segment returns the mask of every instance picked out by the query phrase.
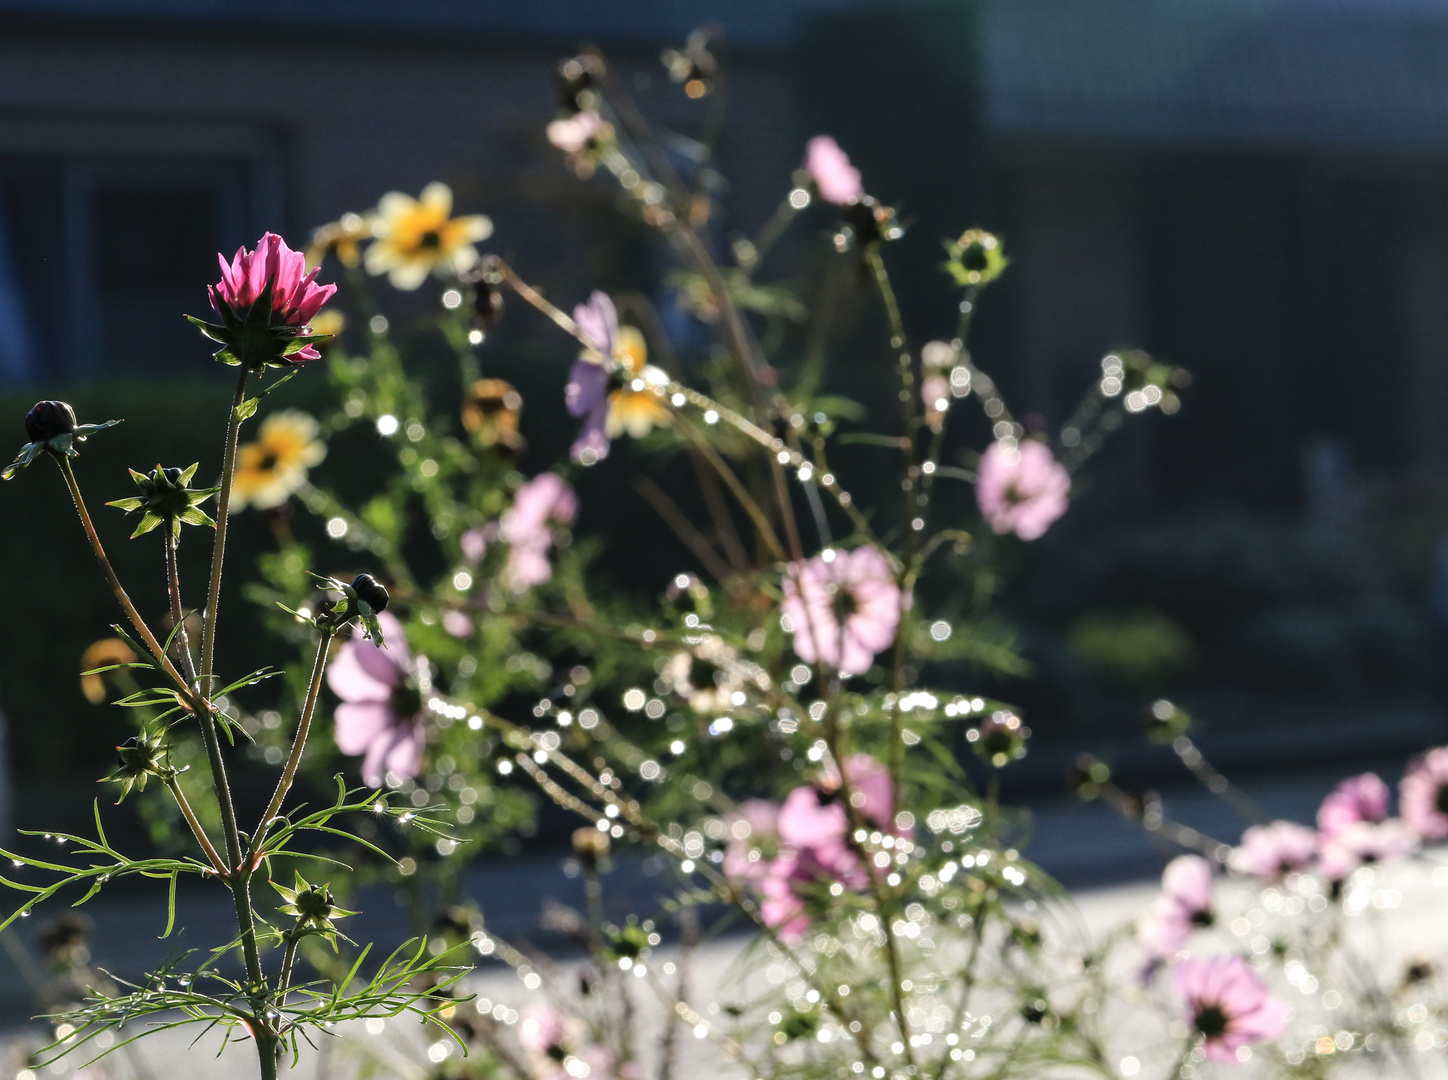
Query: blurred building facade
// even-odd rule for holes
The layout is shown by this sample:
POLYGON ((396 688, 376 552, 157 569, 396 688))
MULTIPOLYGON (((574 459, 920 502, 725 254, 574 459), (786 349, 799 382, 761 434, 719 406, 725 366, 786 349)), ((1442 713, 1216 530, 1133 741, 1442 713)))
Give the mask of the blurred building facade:
MULTIPOLYGON (((1448 176, 1448 5, 1438 0, 900 0, 633 0, 614 3, 336 0, 0 0, 0 379, 22 382, 171 367, 197 359, 204 348, 175 313, 201 306, 194 282, 212 274, 212 254, 275 227, 294 237, 391 189, 415 191, 435 177, 452 183, 462 208, 494 215, 500 246, 545 264, 610 260, 587 204, 544 142, 554 59, 587 39, 611 48, 634 72, 637 92, 667 102, 657 52, 711 18, 724 29, 731 67, 723 146, 732 212, 757 225, 772 211, 809 133, 832 130, 913 226, 899 260, 933 268, 940 238, 975 223, 1003 233, 1014 266, 982 328, 983 357, 1031 410, 1058 421, 1108 348, 1142 345, 1197 374, 1191 407, 1174 420, 1149 473, 1129 471, 1123 498, 1157 499, 1163 489, 1213 493, 1263 509, 1302 494, 1299 449, 1310 436, 1341 440, 1361 466, 1448 472, 1448 176)), ((947 332, 951 305, 943 283, 920 275, 911 312, 923 331, 947 332)))

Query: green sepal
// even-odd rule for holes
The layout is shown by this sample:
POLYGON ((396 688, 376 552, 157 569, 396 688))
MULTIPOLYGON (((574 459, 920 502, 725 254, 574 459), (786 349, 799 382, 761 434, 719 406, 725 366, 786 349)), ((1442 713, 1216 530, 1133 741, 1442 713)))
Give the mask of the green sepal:
POLYGON ((84 441, 91 434, 119 424, 121 420, 116 419, 97 424, 78 424, 72 431, 60 433, 48 440, 29 442, 23 446, 13 461, 0 472, 0 480, 9 480, 21 469, 29 466, 43 450, 71 457, 78 457, 78 452, 73 444, 84 441))

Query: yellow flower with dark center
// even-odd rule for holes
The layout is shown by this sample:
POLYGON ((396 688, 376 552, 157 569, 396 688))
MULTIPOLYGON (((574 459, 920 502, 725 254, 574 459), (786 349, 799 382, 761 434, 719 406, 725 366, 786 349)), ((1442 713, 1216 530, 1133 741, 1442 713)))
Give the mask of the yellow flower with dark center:
POLYGON ((611 440, 626 432, 634 438, 642 438, 655 426, 667 426, 672 419, 663 395, 669 379, 660 369, 647 364, 647 346, 643 335, 636 327, 624 326, 619 329, 614 351, 625 384, 610 393, 606 433, 611 440))
POLYGON ((464 400, 461 416, 464 428, 484 447, 500 445, 510 450, 518 450, 524 442, 518 432, 523 399, 513 386, 503 379, 489 378, 475 381, 464 400))
POLYGON ((476 265, 480 257, 473 243, 487 239, 493 232, 491 219, 481 214, 452 218, 453 193, 446 184, 435 182, 426 186, 418 200, 400 192, 389 192, 379 202, 372 230, 377 238, 365 253, 366 272, 375 275, 387 274, 392 285, 398 289, 411 290, 418 288, 431 272, 444 276, 461 273, 476 265))
POLYGON ((119 665, 135 663, 138 657, 123 639, 117 638, 107 638, 96 641, 88 647, 82 655, 80 684, 82 693, 88 702, 96 705, 103 704, 109 695, 107 686, 108 682, 114 683, 115 677, 119 672, 114 670, 101 672, 96 669, 119 665))
POLYGON ((261 510, 279 506, 307 481, 308 469, 320 463, 326 455, 326 445, 318 440, 318 423, 312 416, 297 410, 284 410, 270 415, 261 424, 256 441, 242 445, 239 449, 232 489, 231 513, 250 505, 261 510))

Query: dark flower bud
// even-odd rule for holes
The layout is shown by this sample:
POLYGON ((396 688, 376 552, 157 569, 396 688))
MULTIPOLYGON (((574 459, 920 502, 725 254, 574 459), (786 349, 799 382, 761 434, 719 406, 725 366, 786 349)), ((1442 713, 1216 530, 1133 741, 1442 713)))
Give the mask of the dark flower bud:
POLYGON ((36 403, 26 416, 25 423, 26 432, 31 442, 45 442, 59 435, 73 432, 77 425, 77 419, 74 411, 69 404, 61 401, 45 400, 36 403))
POLYGON ((481 281, 474 286, 470 309, 473 320, 478 329, 484 330, 491 329, 500 321, 504 312, 504 300, 501 291, 487 282, 481 281))
POLYGON ((593 872, 609 853, 610 841, 608 834, 592 827, 581 827, 575 831, 572 837, 572 843, 575 853, 585 870, 593 872))
POLYGON ((370 607, 373 615, 385 611, 389 602, 389 595, 386 589, 369 574, 364 573, 356 576, 351 583, 351 587, 360 602, 364 603, 370 607))
POLYGON ((164 478, 172 484, 177 484, 180 480, 182 470, 177 467, 165 467, 162 471, 164 478))

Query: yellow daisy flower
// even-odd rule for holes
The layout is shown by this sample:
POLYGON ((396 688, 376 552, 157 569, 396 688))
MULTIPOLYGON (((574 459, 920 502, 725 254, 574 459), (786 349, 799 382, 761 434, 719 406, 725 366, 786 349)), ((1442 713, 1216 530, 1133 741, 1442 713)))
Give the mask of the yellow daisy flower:
POLYGON ((312 416, 297 410, 284 410, 270 415, 260 426, 257 440, 240 446, 232 490, 231 513, 250 505, 261 510, 279 506, 306 482, 309 468, 319 464, 326 456, 326 445, 317 439, 319 425, 312 416))
POLYGON ((361 262, 360 245, 375 235, 375 221, 371 215, 365 217, 354 213, 346 213, 337 221, 319 227, 313 232, 312 241, 306 254, 308 270, 321 264, 328 253, 334 253, 346 267, 356 267, 361 262))
POLYGON ((387 274, 392 285, 398 289, 411 290, 418 288, 430 272, 459 274, 473 267, 480 257, 472 242, 486 240, 494 229, 490 219, 482 214, 451 218, 453 195, 448 185, 435 181, 426 186, 418 200, 399 192, 389 192, 379 202, 372 229, 377 237, 365 254, 365 269, 372 275, 387 274))
POLYGON ((633 326, 621 326, 618 332, 614 352, 625 379, 625 386, 611 392, 605 430, 608 438, 613 439, 626 432, 632 437, 641 438, 655 426, 667 426, 672 419, 663 397, 668 378, 659 368, 647 364, 647 346, 643 334, 633 326))
POLYGON ((118 671, 97 672, 96 669, 113 665, 133 664, 139 658, 124 640, 117 638, 100 639, 89 646, 82 655, 80 684, 83 695, 90 703, 99 705, 106 702, 110 693, 107 680, 114 681, 118 671))

